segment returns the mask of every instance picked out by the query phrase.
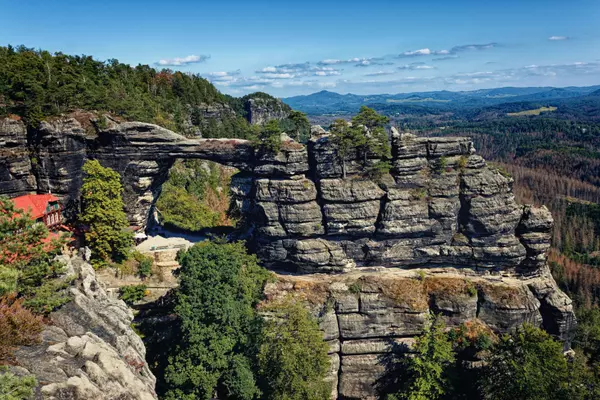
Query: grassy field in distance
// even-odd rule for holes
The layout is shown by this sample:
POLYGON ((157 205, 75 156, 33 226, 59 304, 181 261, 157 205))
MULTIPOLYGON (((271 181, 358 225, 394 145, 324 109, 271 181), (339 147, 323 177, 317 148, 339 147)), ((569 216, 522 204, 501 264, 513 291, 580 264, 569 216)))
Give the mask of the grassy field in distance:
POLYGON ((537 109, 522 111, 521 112, 507 113, 508 116, 522 116, 535 115, 539 115, 543 112, 552 112, 558 109, 556 108, 558 107, 549 106, 551 107, 541 107, 537 109))

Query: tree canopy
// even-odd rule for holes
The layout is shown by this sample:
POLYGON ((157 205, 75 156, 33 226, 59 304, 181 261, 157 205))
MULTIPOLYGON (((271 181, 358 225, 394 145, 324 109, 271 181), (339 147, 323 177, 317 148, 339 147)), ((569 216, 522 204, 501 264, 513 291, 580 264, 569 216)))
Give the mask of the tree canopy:
POLYGON ((129 224, 124 209, 122 194, 123 190, 118 173, 109 168, 103 166, 96 160, 87 160, 83 167, 84 177, 81 191, 83 211, 80 216, 80 221, 88 227, 84 238, 92 251, 93 265, 98 266, 110 261, 121 262, 128 258, 129 252, 133 242, 133 233, 127 230, 129 224))
POLYGON ((390 157, 390 148, 385 126, 390 121, 387 117, 379 115, 372 109, 362 105, 359 113, 353 117, 351 124, 342 119, 336 119, 330 127, 331 139, 337 150, 337 154, 341 164, 343 177, 345 178, 347 173, 346 168, 346 162, 349 157, 360 157, 363 161, 363 169, 368 173, 374 172, 377 173, 389 170, 389 163, 385 160, 390 157), (370 155, 381 160, 372 165, 366 165, 370 155))
POLYGON ((252 344, 250 337, 259 320, 254 307, 261 298, 263 285, 269 276, 267 271, 258 266, 256 258, 247 254, 242 243, 221 244, 208 242, 195 245, 180 256, 180 285, 177 291, 175 312, 180 320, 180 333, 175 353, 171 356, 165 374, 165 379, 169 388, 166 398, 175 400, 192 399, 210 399, 216 394, 234 399, 253 399, 259 394, 251 364, 252 344))
POLYGON ((25 299, 24 304, 35 311, 42 313, 47 313, 68 301, 68 297, 62 291, 66 286, 66 281, 60 277, 65 267, 53 258, 60 252, 63 240, 59 238, 49 240, 49 233, 44 224, 35 223, 26 210, 19 210, 15 208, 13 202, 6 197, 0 196, 0 296, 14 292, 25 299))
POLYGON ((316 321, 309 313, 305 305, 290 298, 280 303, 275 303, 260 310, 267 315, 260 339, 261 344, 258 354, 258 364, 260 369, 261 383, 266 400, 324 400, 330 398, 332 389, 330 384, 324 380, 329 367, 328 346, 323 339, 323 335, 316 321))

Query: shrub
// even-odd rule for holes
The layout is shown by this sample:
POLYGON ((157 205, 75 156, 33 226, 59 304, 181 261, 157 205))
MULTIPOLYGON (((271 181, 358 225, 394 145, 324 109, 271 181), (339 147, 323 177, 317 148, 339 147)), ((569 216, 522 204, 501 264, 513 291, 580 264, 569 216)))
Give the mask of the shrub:
POLYGON ((147 286, 143 284, 135 285, 124 286, 120 288, 120 298, 127 304, 131 305, 138 301, 142 300, 146 295, 147 286))
POLYGON ((282 131, 277 120, 270 120, 262 127, 258 135, 257 141, 255 141, 255 145, 257 146, 262 150, 269 153, 277 153, 280 151, 282 142, 281 139, 281 135, 282 131))
POLYGON ((8 293, 15 292, 17 291, 17 282, 19 275, 18 269, 7 267, 0 267, 0 297, 8 293))
POLYGON ((359 294, 361 291, 361 286, 359 282, 357 281, 348 286, 348 290, 352 293, 355 294, 359 294))
POLYGON ((149 256, 143 254, 138 251, 135 251, 132 253, 135 260, 138 264, 137 274, 141 277, 146 278, 152 275, 153 258, 149 256))
POLYGON ((464 156, 461 156, 458 162, 458 167, 461 169, 467 168, 466 167, 468 163, 468 157, 464 156))
POLYGON ((37 381, 33 375, 21 377, 15 375, 8 371, 7 367, 0 367, 0 399, 5 400, 24 400, 31 399, 34 393, 34 389, 37 385, 37 381))
POLYGON ((441 156, 438 160, 436 167, 436 172, 439 174, 443 174, 448 166, 448 161, 446 157, 445 156, 441 156))
POLYGON ((43 329, 42 317, 35 315, 23 306, 23 299, 17 299, 16 294, 9 294, 0 298, 0 360, 10 357, 13 347, 23 345, 31 345, 38 342, 39 336, 43 329))

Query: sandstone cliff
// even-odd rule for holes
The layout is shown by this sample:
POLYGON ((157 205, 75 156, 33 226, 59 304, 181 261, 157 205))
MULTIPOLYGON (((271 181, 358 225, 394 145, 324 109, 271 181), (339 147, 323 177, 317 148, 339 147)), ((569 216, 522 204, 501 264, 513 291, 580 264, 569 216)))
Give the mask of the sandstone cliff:
POLYGON ((154 389, 156 381, 145 360, 145 348, 143 343, 130 326, 133 316, 131 310, 121 301, 110 298, 97 280, 92 267, 80 259, 67 260, 70 271, 78 276, 71 290, 72 301, 49 316, 50 322, 41 335, 41 341, 38 345, 19 348, 15 353, 16 366, 11 368, 18 374, 24 375, 34 374, 39 382, 35 397, 39 399, 68 400, 115 400, 152 400, 157 398, 154 389))
MULTIPOLYGON (((571 300, 558 289, 546 265, 553 219, 546 208, 516 204, 512 189, 512 179, 486 163, 475 151, 469 138, 424 138, 392 131, 392 170, 376 179, 364 175, 358 155, 350 153, 344 161, 349 177, 342 179, 341 161, 326 131, 317 127, 307 147, 286 139, 277 155, 258 151, 248 141, 224 139, 188 139, 155 125, 108 120, 107 126, 88 131, 76 119, 61 119, 27 132, 19 121, 6 120, 0 126, 0 142, 9 143, 0 161, 0 192, 13 195, 36 188, 61 194, 67 202, 76 203, 81 179, 80 165, 90 157, 118 171, 123 177, 127 210, 131 222, 143 227, 170 167, 176 158, 201 158, 238 168, 240 172, 232 181, 232 194, 247 223, 250 245, 268 267, 279 272, 278 282, 267 288, 268 300, 289 293, 309 300, 331 345, 331 379, 341 398, 374 398, 377 380, 385 373, 384 357, 396 351, 409 351, 411 338, 421 332, 426 315, 431 311, 443 314, 450 326, 476 319, 500 334, 526 322, 543 327, 568 344, 575 322, 571 300)), ((369 157, 368 163, 379 161, 369 157)))

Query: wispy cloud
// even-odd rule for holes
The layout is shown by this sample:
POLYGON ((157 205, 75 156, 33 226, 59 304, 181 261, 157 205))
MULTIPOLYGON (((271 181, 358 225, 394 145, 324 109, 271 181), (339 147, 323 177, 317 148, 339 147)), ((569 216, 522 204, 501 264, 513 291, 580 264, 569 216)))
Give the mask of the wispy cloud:
POLYGON ((435 62, 451 60, 459 58, 459 56, 457 55, 449 55, 442 57, 434 58, 431 60, 435 62))
POLYGON ((397 69, 402 70, 428 70, 435 69, 435 67, 433 66, 427 65, 420 63, 413 63, 411 64, 405 65, 397 67, 397 69))
POLYGON ((274 66, 265 67, 260 70, 255 71, 255 73, 260 74, 263 78, 276 79, 292 79, 301 77, 312 76, 324 77, 325 76, 336 76, 341 75, 341 70, 328 66, 312 66, 309 61, 304 63, 290 64, 285 64, 274 66))
POLYGON ((351 58, 346 60, 340 59, 327 59, 317 62, 317 64, 322 66, 327 65, 347 64, 354 63, 361 63, 366 61, 370 61, 373 59, 369 58, 351 58))
POLYGON ((378 71, 370 73, 369 73, 362 75, 368 77, 381 76, 392 75, 396 73, 395 71, 378 71))
POLYGON ((498 43, 494 42, 490 42, 492 43, 480 44, 471 44, 455 46, 450 50, 450 53, 453 54, 460 52, 472 50, 485 50, 494 48, 498 46, 498 43))
POLYGON ((240 74, 241 76, 241 70, 237 70, 235 71, 226 72, 222 71, 216 72, 212 72, 201 74, 203 76, 213 82, 227 82, 235 80, 240 74))
POLYGON ((379 58, 364 59, 359 62, 354 66, 357 67, 361 67, 380 66, 387 66, 395 64, 392 62, 386 61, 385 62, 383 57, 377 57, 379 58))
POLYGON ((156 64, 160 66, 182 66, 190 64, 201 63, 206 61, 210 59, 210 55, 191 55, 184 57, 180 58, 164 59, 160 59, 156 64))
POLYGON ((401 57, 415 57, 419 56, 440 55, 446 55, 450 53, 448 50, 441 50, 435 51, 428 48, 424 48, 422 49, 421 49, 410 51, 403 52, 400 56, 401 57))
POLYGON ((566 36, 550 36, 548 39, 548 40, 553 41, 560 41, 569 40, 570 38, 566 36))
POLYGON ((454 46, 449 50, 444 49, 442 50, 432 50, 428 48, 424 48, 416 50, 402 52, 399 56, 400 58, 407 57, 432 56, 446 56, 437 59, 437 61, 450 59, 458 53, 471 50, 484 50, 493 48, 498 46, 498 43, 494 42, 489 43, 481 44, 470 44, 454 46))

